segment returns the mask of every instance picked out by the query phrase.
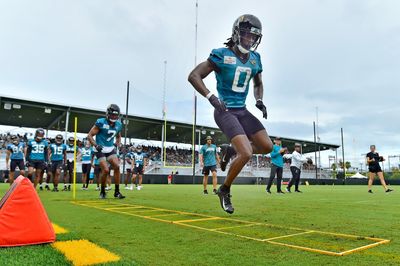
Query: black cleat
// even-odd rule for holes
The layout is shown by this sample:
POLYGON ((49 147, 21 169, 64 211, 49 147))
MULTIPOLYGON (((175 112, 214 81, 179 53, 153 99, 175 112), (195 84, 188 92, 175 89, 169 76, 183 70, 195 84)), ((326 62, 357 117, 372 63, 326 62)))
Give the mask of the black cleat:
POLYGON ((62 191, 67 191, 67 187, 65 185, 64 188, 63 187, 62 191))
POLYGON ((50 191, 55 192, 59 192, 58 188, 54 188, 50 191))
POLYGON ((114 195, 114 197, 119 199, 123 199, 126 197, 124 196, 119 192, 115 192, 114 195))
POLYGON ((221 206, 224 211, 230 214, 233 214, 234 210, 234 208, 231 202, 231 196, 229 192, 222 191, 220 186, 217 192, 217 194, 219 197, 221 206))
POLYGON ((301 193, 303 192, 299 190, 295 190, 295 192, 300 193, 301 193))
POLYGON ((269 194, 271 194, 271 191, 268 189, 266 189, 266 192, 269 194))
POLYGON ((290 188, 287 187, 286 190, 286 192, 291 193, 290 188))
POLYGON ((278 194, 286 194, 284 192, 280 190, 281 191, 277 191, 278 194))
POLYGON ((99 198, 102 199, 106 199, 106 193, 104 192, 100 192, 99 198))
POLYGON ((213 189, 213 194, 216 195, 217 195, 217 190, 215 189, 213 189))
POLYGON ((220 162, 220 166, 222 171, 225 171, 226 169, 226 167, 229 162, 231 157, 236 154, 236 153, 233 147, 232 147, 228 144, 224 144, 220 146, 221 148, 221 156, 222 158, 220 162))
POLYGON ((394 190, 390 189, 388 189, 384 192, 389 193, 393 191, 394 190))
POLYGON ((367 191, 369 192, 367 193, 371 193, 372 194, 373 193, 371 189, 367 191))
POLYGON ((45 189, 48 191, 50 191, 50 187, 47 185, 46 184, 45 189))
POLYGON ((203 193, 204 195, 208 195, 208 191, 206 190, 204 190, 203 193))

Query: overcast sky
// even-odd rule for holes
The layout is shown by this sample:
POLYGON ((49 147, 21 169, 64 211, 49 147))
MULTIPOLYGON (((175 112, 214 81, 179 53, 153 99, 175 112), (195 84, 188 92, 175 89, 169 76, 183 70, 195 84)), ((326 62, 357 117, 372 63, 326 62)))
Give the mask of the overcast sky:
MULTIPOLYGON (((316 105, 319 110, 319 128, 321 142, 340 144, 340 128, 344 127, 346 156, 357 162, 361 160, 361 153, 367 153, 370 144, 376 144, 379 151, 385 155, 400 154, 399 123, 400 75, 400 0, 291 0, 257 1, 199 0, 198 19, 198 63, 206 59, 213 48, 218 48, 230 36, 233 21, 241 14, 250 13, 259 17, 263 24, 263 39, 258 49, 263 62, 264 101, 268 108, 269 118, 263 121, 269 134, 313 140, 312 124, 316 116, 316 105)), ((103 109, 110 103, 118 103, 124 110, 126 81, 130 79, 132 87, 130 114, 161 118, 164 66, 163 60, 167 60, 167 86, 166 99, 169 119, 192 122, 193 90, 186 78, 194 65, 195 0, 187 1, 82 0, 78 1, 0 0, 0 94, 24 98, 103 109)), ((199 97, 199 124, 215 126, 210 105, 204 98, 199 97)), ((247 102, 249 109, 262 120, 261 112, 254 107, 255 101, 251 90, 247 102)), ((215 78, 212 73, 205 81, 210 90, 215 91, 215 78)))

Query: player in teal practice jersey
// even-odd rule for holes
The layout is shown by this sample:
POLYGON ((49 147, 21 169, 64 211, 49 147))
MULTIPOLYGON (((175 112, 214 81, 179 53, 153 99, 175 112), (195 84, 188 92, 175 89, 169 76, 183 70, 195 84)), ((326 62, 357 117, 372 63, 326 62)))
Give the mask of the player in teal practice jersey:
POLYGON ((14 178, 14 173, 17 167, 18 167, 19 171, 20 171, 20 175, 25 175, 25 165, 24 161, 25 143, 20 141, 18 137, 19 136, 14 135, 12 136, 11 137, 11 143, 7 145, 6 163, 7 169, 8 170, 10 170, 9 174, 9 178, 8 180, 11 186, 12 182, 13 184, 14 178), (11 160, 10 164, 9 165, 10 158, 11 160))
POLYGON ((226 47, 212 50, 208 60, 201 63, 190 73, 188 80, 199 93, 208 99, 214 109, 214 118, 217 124, 231 142, 232 146, 226 145, 221 147, 221 170, 224 171, 231 157, 236 154, 235 158, 231 163, 228 173, 223 185, 217 190, 222 209, 231 214, 235 211, 231 201, 230 187, 233 181, 251 158, 253 154, 268 154, 272 149, 272 143, 264 127, 259 120, 246 109, 245 103, 249 89, 250 80, 253 80, 256 107, 262 112, 263 118, 267 119, 267 110, 263 102, 262 66, 259 54, 255 51, 260 43, 262 27, 259 19, 253 15, 245 14, 235 20, 232 30, 232 34, 226 43, 226 47), (203 81, 213 70, 216 74, 218 97, 213 94, 205 85, 203 81))
POLYGON ((219 163, 219 156, 217 152, 217 146, 213 144, 212 143, 212 137, 208 135, 206 139, 207 143, 202 146, 199 153, 200 165, 203 168, 202 172, 204 176, 203 179, 203 194, 207 195, 208 193, 207 186, 209 173, 211 171, 213 179, 213 193, 217 195, 217 163, 219 163))
POLYGON ((63 142, 63 137, 61 134, 57 134, 55 138, 55 143, 50 144, 49 155, 49 156, 51 163, 49 174, 51 173, 51 174, 53 178, 53 183, 54 187, 52 191, 55 192, 59 192, 58 187, 59 179, 61 172, 61 171, 66 163, 66 153, 67 147, 63 142))
POLYGON ((28 178, 32 181, 34 171, 35 173, 35 177, 33 182, 35 189, 40 179, 43 170, 46 166, 48 159, 48 143, 46 139, 44 139, 45 134, 44 129, 40 128, 35 131, 34 139, 30 140, 28 143, 25 156, 26 158, 26 163, 28 167, 28 178))
POLYGON ((85 141, 85 146, 81 149, 80 150, 82 166, 82 181, 83 185, 82 189, 87 191, 88 187, 90 174, 91 167, 93 163, 94 151, 89 141, 85 141))
POLYGON ((136 151, 132 153, 133 160, 133 164, 134 166, 132 176, 132 181, 131 188, 129 189, 133 190, 134 183, 136 186, 137 190, 141 190, 142 188, 142 180, 146 165, 147 165, 147 159, 148 157, 147 153, 143 152, 143 148, 140 144, 136 147, 136 151), (136 177, 138 176, 139 177, 138 184, 136 184, 136 177))
POLYGON ((94 155, 93 159, 94 158, 92 166, 94 169, 93 174, 94 172, 94 178, 96 181, 96 186, 97 184, 96 190, 100 190, 100 169, 101 171, 99 164, 99 162, 95 154, 94 155))
POLYGON ((110 171, 108 164, 109 163, 114 171, 115 186, 114 197, 121 199, 126 198, 120 192, 119 188, 120 180, 120 165, 116 150, 116 147, 120 147, 121 143, 121 138, 122 124, 119 119, 120 115, 120 108, 115 104, 110 104, 107 109, 105 118, 99 118, 88 134, 88 139, 96 151, 96 156, 99 161, 101 172, 101 185, 100 198, 105 200, 106 196, 105 188, 106 186, 106 179, 110 171))

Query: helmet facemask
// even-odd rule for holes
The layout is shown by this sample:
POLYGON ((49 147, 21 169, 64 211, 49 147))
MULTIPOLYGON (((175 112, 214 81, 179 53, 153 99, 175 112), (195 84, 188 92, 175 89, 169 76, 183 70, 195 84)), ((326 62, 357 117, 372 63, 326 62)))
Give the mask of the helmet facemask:
POLYGON ((106 116, 107 120, 113 123, 114 123, 119 120, 120 116, 120 108, 115 104, 110 104, 107 109, 106 116))
POLYGON ((260 43, 262 38, 261 29, 255 27, 250 24, 251 23, 245 22, 241 22, 243 23, 239 23, 239 25, 235 30, 233 38, 238 47, 239 51, 245 54, 249 53, 251 51, 255 51, 260 43))
POLYGON ((55 139, 55 143, 57 144, 61 144, 63 142, 63 138, 62 135, 57 135, 55 139))

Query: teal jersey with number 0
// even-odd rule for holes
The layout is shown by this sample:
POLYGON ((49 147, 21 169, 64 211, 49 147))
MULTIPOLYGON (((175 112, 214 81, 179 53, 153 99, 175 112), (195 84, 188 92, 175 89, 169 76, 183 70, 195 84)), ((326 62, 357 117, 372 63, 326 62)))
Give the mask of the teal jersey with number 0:
POLYGON ((116 136, 121 132, 122 128, 122 124, 119 120, 115 122, 113 126, 111 126, 106 118, 100 118, 96 121, 95 126, 99 128, 99 132, 96 136, 96 143, 104 147, 112 147, 114 144, 115 136, 116 136))
POLYGON ((217 81, 217 89, 219 97, 225 104, 229 108, 240 108, 245 107, 245 103, 249 89, 250 80, 258 73, 262 72, 262 66, 260 56, 257 52, 250 51, 248 60, 246 62, 242 62, 230 48, 220 48, 218 49, 213 49, 208 59, 213 64, 216 69, 215 73, 217 81))

